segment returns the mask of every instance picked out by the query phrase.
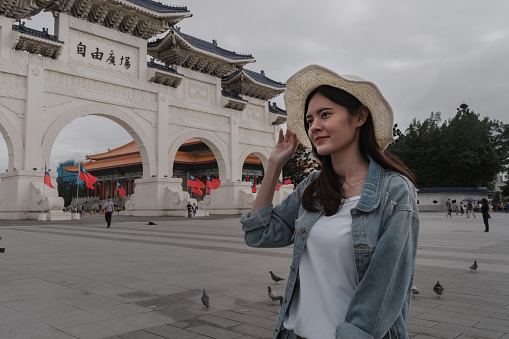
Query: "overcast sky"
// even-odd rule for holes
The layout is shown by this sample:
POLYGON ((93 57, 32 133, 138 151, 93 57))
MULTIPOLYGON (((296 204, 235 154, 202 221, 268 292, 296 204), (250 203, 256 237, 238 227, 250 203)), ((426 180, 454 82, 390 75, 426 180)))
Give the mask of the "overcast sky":
MULTIPOLYGON (((179 24, 183 32, 208 41, 217 40, 220 47, 243 53, 251 53, 257 62, 246 67, 255 71, 264 70, 267 77, 283 82, 296 71, 312 63, 323 65, 341 74, 354 74, 376 83, 391 104, 395 113, 395 121, 404 132, 413 118, 423 121, 433 112, 441 111, 443 119, 451 118, 460 104, 464 102, 473 110, 483 116, 509 123, 509 19, 509 2, 505 0, 476 1, 472 0, 437 0, 417 1, 395 0, 324 0, 306 1, 302 0, 252 1, 226 0, 182 0, 178 3, 162 0, 163 4, 186 5, 193 15, 179 24)), ((71 158, 83 158, 85 154, 99 153, 133 140, 122 128, 104 118, 87 117, 76 120, 62 131, 54 145, 50 167, 55 170, 57 162, 71 158)), ((49 26, 51 15, 46 14, 27 22, 27 26, 40 29, 49 26)), ((7 168, 6 143, 0 140, 0 170, 7 168)), ((282 95, 275 100, 283 107, 282 95)))

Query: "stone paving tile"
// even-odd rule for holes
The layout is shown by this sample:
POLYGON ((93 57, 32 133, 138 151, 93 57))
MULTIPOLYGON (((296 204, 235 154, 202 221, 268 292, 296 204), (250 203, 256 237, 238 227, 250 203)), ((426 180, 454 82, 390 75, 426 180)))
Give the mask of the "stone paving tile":
POLYGON ((273 334, 273 330, 271 330, 264 328, 247 324, 242 324, 231 328, 232 331, 243 333, 247 335, 255 336, 257 338, 268 338, 268 339, 272 338, 273 334))
POLYGON ((231 339, 238 338, 243 335, 240 333, 227 330, 215 327, 209 326, 194 326, 196 327, 192 327, 188 328, 189 331, 196 332, 196 333, 204 335, 211 338, 218 339, 231 339))
POLYGON ((111 320, 105 320, 103 321, 72 327, 65 330, 68 333, 82 339, 99 339, 104 338, 110 336, 118 335, 138 330, 137 328, 128 325, 117 321, 111 320))
MULTIPOLYGON (((193 339, 198 336, 196 333, 188 331, 178 327, 169 324, 167 325, 163 325, 152 327, 146 328, 145 331, 158 335, 165 338, 176 339, 193 339)), ((189 326, 187 323, 185 327, 189 326)))
MULTIPOLYGON (((117 217, 109 235, 105 233, 102 219, 92 217, 66 224, 51 223, 24 228, 0 225, 3 237, 7 237, 15 250, 0 258, 0 331, 15 330, 27 337, 55 339, 73 337, 108 338, 169 338, 188 339, 232 338, 237 339, 270 338, 279 308, 268 303, 265 286, 273 284, 267 272, 272 270, 287 277, 292 249, 251 249, 244 245, 238 218, 212 218, 191 220, 172 218, 153 219, 159 224, 152 228, 144 226, 145 219, 117 217), (213 307, 207 312, 200 307, 201 288, 207 288, 213 307), (48 313, 41 319, 29 306, 31 302, 38 311, 44 305, 33 300, 48 301, 48 313), (29 325, 19 327, 19 320, 29 325)), ((505 323, 509 318, 509 218, 492 220, 494 232, 487 236, 479 231, 477 220, 461 218, 444 219, 441 214, 423 213, 421 217, 421 232, 415 278, 421 294, 411 302, 408 321, 409 336, 413 339, 438 338, 474 338, 509 337, 505 323), (436 298, 431 289, 438 279, 446 290, 441 299, 436 298), (478 273, 471 273, 468 267, 475 258, 479 265, 478 273)), ((278 293, 284 293, 284 284, 278 285, 278 293)))
POLYGON ((440 323, 433 327, 435 329, 447 331, 456 331, 463 334, 466 334, 481 338, 485 338, 496 339, 502 336, 504 333, 489 330, 485 329, 481 329, 456 325, 448 324, 444 323, 440 323))

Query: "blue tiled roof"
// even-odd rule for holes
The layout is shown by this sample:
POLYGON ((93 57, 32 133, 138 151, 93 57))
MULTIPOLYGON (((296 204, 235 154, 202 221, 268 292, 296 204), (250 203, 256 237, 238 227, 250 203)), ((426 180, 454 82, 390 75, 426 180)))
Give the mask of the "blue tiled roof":
POLYGON ((233 78, 241 72, 243 72, 252 79, 257 82, 265 84, 273 87, 277 87, 282 89, 286 88, 286 84, 279 82, 277 82, 265 76, 264 70, 260 72, 262 73, 258 73, 244 68, 240 68, 231 74, 226 76, 221 80, 226 81, 227 81, 233 78))
POLYGON ((15 31, 36 37, 48 40, 55 42, 62 43, 62 44, 65 42, 58 40, 58 38, 57 37, 48 33, 48 29, 43 28, 43 31, 39 31, 31 28, 26 27, 24 23, 20 24, 22 25, 12 25, 12 29, 15 31))
POLYGON ((221 91, 223 96, 231 98, 237 100, 241 101, 248 102, 248 101, 242 98, 236 93, 230 92, 226 90, 222 89, 222 91, 221 91))
POLYGON ((278 105, 274 102, 270 102, 270 101, 268 102, 269 108, 269 112, 276 114, 287 116, 287 111, 277 106, 278 105))
POLYGON ((181 76, 183 76, 183 74, 178 73, 176 70, 169 66, 163 65, 155 62, 153 58, 149 61, 147 62, 147 66, 150 68, 154 68, 159 70, 175 74, 181 76))
MULTIPOLYGON (((250 54, 242 54, 227 50, 219 47, 215 41, 211 43, 181 32, 179 28, 172 28, 168 34, 177 34, 190 44, 195 47, 202 50, 231 59, 236 60, 240 60, 253 59, 253 56, 250 54)), ((166 37, 149 42, 148 47, 155 47, 159 45, 166 37)))
POLYGON ((431 188, 419 188, 418 191, 419 194, 429 194, 446 193, 469 194, 491 194, 493 192, 484 187, 478 187, 480 188, 474 187, 433 187, 431 188))
POLYGON ((150 0, 126 0, 134 4, 138 5, 147 9, 161 13, 174 13, 189 12, 186 6, 173 6, 162 4, 161 2, 157 2, 150 0))

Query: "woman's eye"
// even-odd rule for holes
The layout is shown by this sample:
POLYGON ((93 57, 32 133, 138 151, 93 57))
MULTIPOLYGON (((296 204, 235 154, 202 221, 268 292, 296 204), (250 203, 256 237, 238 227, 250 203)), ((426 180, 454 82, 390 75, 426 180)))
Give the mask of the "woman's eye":
POLYGON ((330 114, 327 112, 323 112, 322 114, 322 118, 324 118, 328 116, 330 114))
POLYGON ((307 120, 307 123, 309 126, 312 125, 313 121, 311 120, 307 120))

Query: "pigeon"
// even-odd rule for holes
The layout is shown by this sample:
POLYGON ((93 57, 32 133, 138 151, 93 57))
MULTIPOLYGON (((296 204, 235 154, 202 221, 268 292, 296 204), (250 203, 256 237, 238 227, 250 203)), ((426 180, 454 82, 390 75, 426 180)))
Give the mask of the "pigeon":
POLYGON ((155 223, 150 221, 145 225, 158 225, 155 223))
POLYGON ((416 295, 420 293, 419 292, 416 286, 414 285, 412 285, 411 290, 411 292, 412 298, 416 298, 416 295))
POLYGON ((281 307, 284 299, 283 296, 279 296, 275 299, 278 299, 280 302, 281 307))
POLYGON ((269 272, 271 276, 272 280, 274 280, 277 285, 278 280, 279 281, 284 280, 286 279, 281 278, 273 273, 274 272, 270 271, 269 272))
POLYGON ((203 294, 201 298, 201 302, 202 302, 204 308, 209 309, 210 305, 210 301, 209 297, 206 292, 204 288, 203 290, 203 294))
POLYGON ((475 272, 477 270, 478 266, 477 261, 476 263, 476 259, 473 264, 469 267, 471 269, 471 273, 473 271, 475 272))
POLYGON ((444 289, 440 284, 438 280, 436 284, 433 288, 433 291, 437 294, 437 298, 441 298, 440 297, 443 293, 444 289))
MULTIPOLYGON (((278 296, 274 291, 273 293, 270 286, 268 286, 268 294, 270 298, 272 301, 273 304, 275 300, 279 300, 280 296, 278 296)), ((280 301, 281 303, 281 300, 280 301)))

